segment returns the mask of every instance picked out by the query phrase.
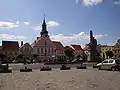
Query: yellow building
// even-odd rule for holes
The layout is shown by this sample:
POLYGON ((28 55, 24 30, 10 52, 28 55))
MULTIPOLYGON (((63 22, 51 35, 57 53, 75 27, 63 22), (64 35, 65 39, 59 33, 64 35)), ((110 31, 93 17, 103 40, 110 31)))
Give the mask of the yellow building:
POLYGON ((120 39, 118 40, 117 41, 117 42, 114 46, 114 51, 113 49, 114 53, 115 58, 120 58, 120 39))
POLYGON ((114 48, 113 46, 103 45, 101 45, 101 55, 103 58, 107 58, 106 53, 106 51, 113 51, 111 52, 115 53, 113 52, 114 48))

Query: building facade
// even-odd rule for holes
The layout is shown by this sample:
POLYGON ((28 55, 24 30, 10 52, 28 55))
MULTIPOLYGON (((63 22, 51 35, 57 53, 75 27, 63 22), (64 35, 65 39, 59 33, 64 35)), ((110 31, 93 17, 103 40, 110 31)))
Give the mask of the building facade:
POLYGON ((80 58, 83 59, 81 58, 82 56, 83 58, 84 51, 81 47, 80 45, 70 45, 70 46, 73 50, 74 54, 74 58, 77 59, 77 56, 81 56, 80 58))
POLYGON ((101 47, 101 54, 100 52, 101 57, 106 58, 107 58, 106 53, 108 51, 112 51, 113 53, 114 47, 113 46, 103 45, 99 46, 101 47))
POLYGON ((19 53, 19 45, 17 41, 2 41, 2 52, 5 56, 6 55, 7 60, 11 62, 11 61, 15 60, 15 59, 19 53))
POLYGON ((116 43, 113 47, 115 48, 113 50, 114 54, 115 59, 116 58, 120 58, 120 39, 119 40, 118 39, 116 43))
POLYGON ((55 41, 53 41, 53 42, 55 46, 55 58, 57 61, 60 60, 64 60, 65 58, 64 47, 61 42, 55 41))
POLYGON ((87 59, 86 57, 87 61, 90 61, 90 45, 88 44, 86 44, 84 49, 83 49, 87 57, 87 59))
POLYGON ((25 57, 29 59, 32 58, 32 57, 33 53, 32 55, 33 50, 30 44, 28 43, 23 44, 23 42, 21 42, 21 45, 19 49, 19 54, 23 54, 25 57))

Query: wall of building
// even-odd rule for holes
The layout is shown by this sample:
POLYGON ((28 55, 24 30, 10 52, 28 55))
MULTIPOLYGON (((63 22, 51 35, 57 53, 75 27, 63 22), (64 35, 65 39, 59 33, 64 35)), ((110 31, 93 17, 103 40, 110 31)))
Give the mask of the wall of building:
POLYGON ((114 47, 113 46, 103 45, 101 47, 101 55, 103 58, 107 58, 106 53, 108 51, 112 51, 113 52, 114 47))
POLYGON ((114 46, 114 50, 113 50, 115 58, 120 58, 120 41, 118 40, 116 44, 114 46))
POLYGON ((38 41, 36 43, 33 47, 33 54, 35 54, 39 55, 39 59, 42 61, 51 60, 53 59, 52 56, 55 55, 55 48, 53 42, 48 38, 50 37, 39 37, 42 38, 38 41))

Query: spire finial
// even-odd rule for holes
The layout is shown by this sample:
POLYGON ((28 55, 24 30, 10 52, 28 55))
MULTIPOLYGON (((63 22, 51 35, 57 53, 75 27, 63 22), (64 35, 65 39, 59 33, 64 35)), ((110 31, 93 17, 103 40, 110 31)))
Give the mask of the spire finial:
POLYGON ((45 12, 44 14, 44 21, 45 19, 45 12))

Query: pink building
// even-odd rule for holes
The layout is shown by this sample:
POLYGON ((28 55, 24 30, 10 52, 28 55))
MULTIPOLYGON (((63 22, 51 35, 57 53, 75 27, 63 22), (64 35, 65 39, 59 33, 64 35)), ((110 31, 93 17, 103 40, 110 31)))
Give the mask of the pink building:
POLYGON ((37 37, 36 39, 31 45, 33 49, 33 54, 35 54, 39 55, 39 60, 45 62, 49 61, 50 60, 54 60, 55 52, 55 48, 54 43, 50 40, 47 29, 46 27, 47 27, 45 20, 45 18, 44 18, 42 26, 42 31, 40 33, 41 36, 37 37))

